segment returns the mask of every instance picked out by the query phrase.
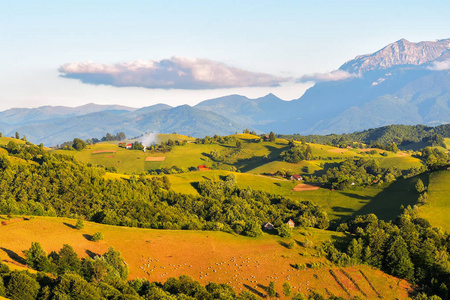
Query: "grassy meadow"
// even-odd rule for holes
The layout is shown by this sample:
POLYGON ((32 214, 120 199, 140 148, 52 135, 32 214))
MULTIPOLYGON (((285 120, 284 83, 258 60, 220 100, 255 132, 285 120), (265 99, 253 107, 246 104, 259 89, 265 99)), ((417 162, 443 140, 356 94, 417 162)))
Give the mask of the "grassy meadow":
MULTIPOLYGON (((376 213, 379 218, 387 220, 395 218, 401 211, 400 206, 413 205, 417 203, 417 196, 414 192, 414 180, 399 180, 383 187, 357 188, 344 191, 332 191, 328 189, 320 188, 316 190, 292 191, 298 182, 260 175, 283 170, 304 176, 309 175, 321 176, 329 168, 334 167, 345 159, 365 157, 377 160, 380 167, 386 168, 395 167, 402 170, 406 170, 413 167, 418 168, 422 165, 420 160, 412 156, 410 152, 400 151, 396 153, 378 150, 376 154, 369 154, 367 149, 338 148, 326 145, 310 144, 316 160, 305 161, 295 164, 276 159, 280 153, 288 147, 288 140, 278 139, 276 143, 266 142, 253 142, 260 137, 248 134, 238 134, 234 137, 241 139, 243 145, 240 150, 236 148, 235 143, 223 144, 195 144, 190 142, 184 146, 175 146, 171 151, 155 153, 124 149, 117 146, 117 142, 100 143, 93 145, 82 151, 57 150, 53 152, 72 155, 84 162, 117 168, 118 173, 107 173, 106 178, 113 179, 127 178, 126 174, 141 173, 162 168, 175 166, 186 169, 200 165, 205 164, 210 166, 213 162, 209 156, 210 151, 215 151, 219 153, 224 165, 235 166, 240 172, 236 173, 238 186, 242 188, 250 187, 255 190, 262 190, 294 199, 312 201, 322 206, 327 212, 331 220, 340 220, 350 218, 360 214, 376 213), (164 157, 164 161, 146 161, 146 157, 164 157), (98 153, 92 152, 108 150, 112 152, 98 153), (381 156, 383 152, 387 152, 387 156, 381 156)), ((207 179, 216 181, 230 173, 223 170, 211 170, 209 171, 196 171, 179 174, 167 175, 174 190, 181 193, 198 194, 192 183, 207 179)), ((183 140, 189 138, 184 136, 160 134, 159 140, 183 140)))
POLYGON ((288 149, 288 140, 279 139, 274 143, 261 141, 255 142, 259 137, 248 134, 238 134, 233 136, 242 141, 242 149, 237 149, 234 142, 226 144, 193 144, 193 138, 174 134, 161 134, 157 136, 160 141, 175 140, 189 140, 185 146, 175 146, 169 151, 162 152, 129 150, 119 147, 117 142, 103 142, 92 145, 81 151, 59 150, 51 151, 55 153, 70 155, 83 162, 101 165, 107 167, 115 167, 119 173, 126 174, 141 173, 159 169, 164 167, 169 168, 173 166, 186 169, 205 164, 211 166, 215 161, 210 158, 210 154, 213 150, 219 154, 219 158, 216 162, 221 162, 224 166, 235 167, 241 172, 254 174, 271 173, 280 170, 290 171, 302 175, 314 175, 319 176, 329 168, 346 159, 353 158, 365 157, 377 160, 380 166, 385 168, 394 167, 404 170, 414 167, 420 167, 421 163, 419 159, 412 157, 410 153, 401 151, 397 153, 386 151, 377 150, 377 154, 368 154, 366 150, 354 149, 343 149, 325 145, 309 144, 316 159, 311 161, 302 161, 297 164, 285 162, 278 158, 281 152, 288 149), (164 158, 160 161, 146 161, 146 157, 153 157, 164 158), (381 156, 380 152, 386 152, 388 156, 381 156))
MULTIPOLYGON (((450 214, 450 171, 446 170, 442 171, 434 172, 430 174, 427 180, 423 180, 426 186, 428 180, 428 183, 428 199, 426 204, 420 207, 420 216, 428 220, 434 226, 441 227, 445 231, 450 232, 450 225, 448 217, 450 214)), ((417 192, 415 197, 418 197, 417 192)))
MULTIPOLYGON (((333 191, 324 188, 320 188, 316 190, 295 192, 291 190, 300 182, 258 175, 243 173, 234 173, 237 179, 237 185, 241 188, 245 188, 249 187, 254 190, 263 190, 275 194, 302 201, 306 200, 311 201, 320 205, 326 210, 331 220, 347 219, 360 214, 364 214, 375 213, 380 219, 389 220, 394 219, 401 211, 400 207, 403 206, 413 205, 417 203, 417 194, 414 189, 415 179, 401 179, 390 184, 385 187, 356 188, 351 190, 339 191, 333 191)), ((199 171, 180 174, 167 175, 174 190, 181 193, 198 194, 192 183, 204 180, 218 180, 233 172, 218 170, 212 170, 208 171, 199 171)))
POLYGON ((252 238, 232 235, 224 232, 156 230, 112 226, 86 222, 84 229, 78 230, 74 229, 75 219, 37 217, 29 220, 14 222, 0 227, 0 259, 8 261, 8 265, 24 264, 24 250, 28 249, 33 241, 39 241, 47 252, 59 250, 63 244, 70 244, 80 256, 103 254, 110 245, 120 250, 130 268, 130 278, 146 278, 151 281, 164 282, 167 278, 186 274, 205 284, 211 281, 219 283, 228 283, 237 292, 247 289, 263 297, 270 281, 275 281, 277 291, 281 294, 281 285, 285 282, 290 282, 294 292, 300 291, 306 294, 313 290, 326 295, 330 293, 338 296, 372 298, 382 297, 386 299, 405 298, 410 288, 407 282, 385 274, 380 271, 365 265, 343 268, 330 265, 312 246, 304 247, 306 239, 314 246, 330 239, 334 240, 345 239, 344 234, 316 229, 294 230, 292 238, 281 238, 276 235, 266 234, 258 238, 252 238), (99 242, 91 242, 90 238, 94 232, 102 232, 105 239, 99 242), (296 263, 308 265, 307 269, 301 271, 294 269, 291 265, 296 263), (291 250, 285 245, 290 242, 294 242, 294 246, 291 250), (357 281, 359 286, 355 286, 349 278, 357 281))
MULTIPOLYGON (((418 158, 412 157, 410 153, 401 151, 397 153, 387 152, 387 157, 379 154, 386 151, 378 150, 376 154, 368 154, 366 150, 346 148, 342 149, 326 145, 310 144, 314 156, 319 159, 308 161, 302 161, 297 164, 285 162, 275 158, 288 147, 288 140, 279 139, 274 143, 261 141, 255 142, 259 137, 248 134, 238 134, 233 136, 242 140, 242 149, 237 149, 234 142, 227 144, 193 144, 194 138, 173 134, 160 134, 157 138, 161 141, 173 140, 188 141, 185 146, 176 146, 170 151, 160 152, 129 150, 117 146, 118 142, 104 142, 91 145, 81 151, 55 150, 51 152, 74 156, 78 160, 96 165, 116 168, 118 173, 106 173, 105 178, 117 180, 127 178, 133 173, 138 174, 145 173, 151 170, 174 166, 188 169, 202 164, 211 165, 212 161, 209 157, 210 151, 217 151, 223 159, 223 164, 237 167, 240 172, 235 173, 239 187, 265 191, 301 201, 307 200, 312 201, 322 206, 327 212, 331 220, 343 220, 360 214, 375 213, 379 218, 387 220, 395 218, 400 211, 401 206, 413 205, 417 203, 417 196, 414 191, 414 180, 399 180, 383 187, 357 188, 344 191, 333 191, 323 188, 314 190, 292 191, 299 182, 260 175, 266 173, 273 173, 280 170, 289 171, 296 174, 321 176, 328 169, 348 158, 368 157, 377 160, 380 166, 385 168, 394 167, 404 170, 413 167, 421 167, 421 162, 418 158), (164 157, 164 161, 146 161, 146 157, 164 157)), ((209 170, 167 175, 174 190, 181 193, 198 194, 192 183, 207 179, 212 180, 219 180, 231 172, 222 170, 209 170)), ((24 142, 10 138, 4 137, 0 139, 0 144, 6 145, 9 141, 24 142)), ((13 157, 12 159, 25 163, 22 159, 13 157)))

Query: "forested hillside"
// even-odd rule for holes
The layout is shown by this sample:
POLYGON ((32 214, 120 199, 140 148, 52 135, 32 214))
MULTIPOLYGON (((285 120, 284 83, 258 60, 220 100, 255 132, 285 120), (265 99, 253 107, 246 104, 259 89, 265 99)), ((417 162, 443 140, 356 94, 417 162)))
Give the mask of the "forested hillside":
POLYGON ((302 135, 298 134, 290 135, 278 135, 282 138, 298 140, 304 140, 308 142, 314 142, 322 144, 329 144, 340 146, 352 145, 354 143, 364 143, 370 146, 379 146, 377 145, 387 146, 394 143, 407 149, 412 148, 417 148, 416 144, 420 143, 419 147, 423 148, 427 146, 441 146, 446 148, 443 138, 450 138, 450 124, 447 124, 434 127, 422 125, 392 125, 346 134, 314 135, 302 135))
POLYGON ((197 184, 201 197, 173 192, 166 177, 157 177, 133 176, 128 180, 107 180, 103 178, 104 169, 83 164, 68 156, 48 154, 40 147, 32 145, 20 145, 10 142, 6 148, 8 155, 0 155, 0 185, 1 213, 26 214, 73 217, 81 217, 104 224, 167 229, 198 229, 232 231, 252 236, 261 235, 261 223, 268 222, 281 224, 290 218, 321 228, 328 228, 328 217, 322 210, 312 203, 292 201, 283 197, 249 189, 239 189, 236 185, 235 179, 231 174, 223 181, 216 182, 202 181, 197 184))

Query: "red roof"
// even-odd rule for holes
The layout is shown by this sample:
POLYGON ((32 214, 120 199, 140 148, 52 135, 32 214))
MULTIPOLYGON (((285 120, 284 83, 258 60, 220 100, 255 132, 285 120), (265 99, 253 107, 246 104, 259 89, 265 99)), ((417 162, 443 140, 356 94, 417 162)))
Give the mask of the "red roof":
POLYGON ((199 165, 198 168, 200 171, 207 170, 209 170, 209 167, 206 165, 199 165))

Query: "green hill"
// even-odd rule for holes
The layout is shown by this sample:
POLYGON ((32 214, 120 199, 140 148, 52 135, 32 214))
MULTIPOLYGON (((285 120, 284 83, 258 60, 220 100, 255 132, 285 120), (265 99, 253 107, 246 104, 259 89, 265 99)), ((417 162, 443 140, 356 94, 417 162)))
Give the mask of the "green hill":
POLYGON ((450 232, 450 224, 448 217, 450 214, 450 171, 446 170, 442 171, 434 172, 430 174, 428 179, 429 180, 424 180, 425 185, 428 181, 428 196, 427 203, 420 207, 420 216, 430 221, 431 225, 441 227, 445 231, 450 232))

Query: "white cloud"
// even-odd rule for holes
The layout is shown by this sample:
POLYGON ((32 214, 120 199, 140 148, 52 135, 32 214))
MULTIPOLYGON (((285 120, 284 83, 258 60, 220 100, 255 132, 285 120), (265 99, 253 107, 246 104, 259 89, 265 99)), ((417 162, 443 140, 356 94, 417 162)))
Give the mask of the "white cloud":
POLYGON ((306 82, 311 81, 318 82, 339 81, 348 79, 361 77, 361 75, 360 74, 350 73, 346 71, 340 70, 337 70, 326 73, 315 73, 311 75, 305 75, 301 77, 296 81, 301 82, 306 82))
POLYGON ((437 71, 447 70, 450 70, 450 59, 445 59, 447 60, 439 61, 435 61, 431 64, 433 65, 427 68, 430 70, 437 71))
POLYGON ((84 83, 98 85, 109 85, 119 87, 141 87, 155 89, 210 89, 244 87, 270 87, 279 86, 281 82, 286 82, 290 80, 289 78, 277 77, 263 73, 256 73, 225 65, 224 63, 212 61, 207 59, 192 59, 176 57, 159 61, 136 61, 114 64, 100 64, 89 61, 78 63, 68 63, 61 66, 58 71, 62 73, 61 77, 67 78, 78 79, 84 83))

